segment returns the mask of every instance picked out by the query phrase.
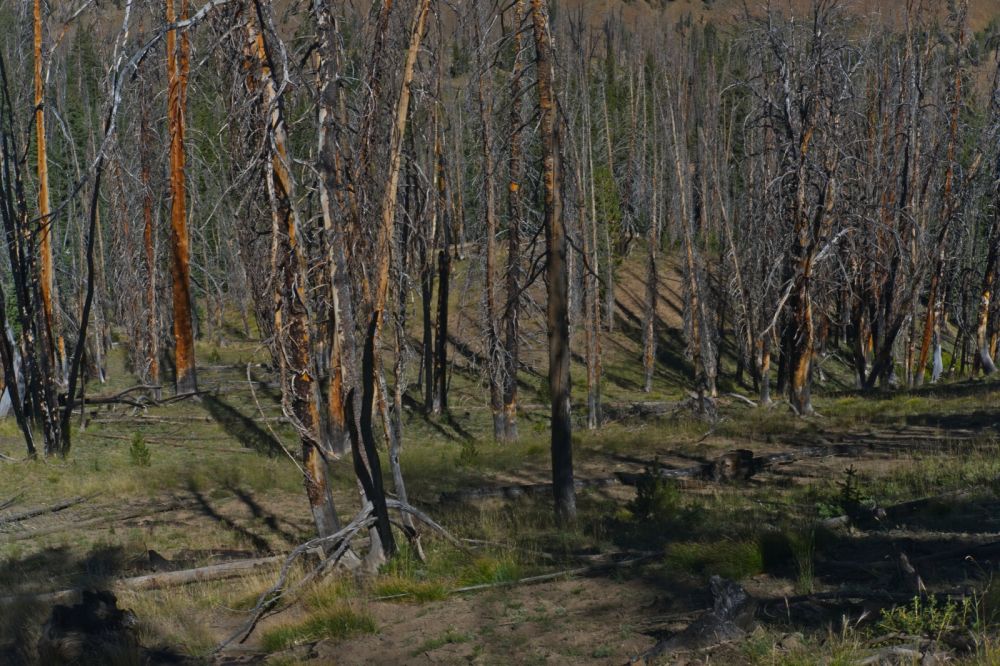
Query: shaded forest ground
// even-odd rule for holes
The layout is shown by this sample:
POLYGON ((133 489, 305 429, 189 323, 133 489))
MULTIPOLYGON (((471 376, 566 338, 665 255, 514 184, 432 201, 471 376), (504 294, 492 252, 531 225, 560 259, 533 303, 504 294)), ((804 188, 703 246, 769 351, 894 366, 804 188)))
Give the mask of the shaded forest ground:
MULTIPOLYGON (((605 340, 608 423, 596 432, 585 431, 581 412, 575 436, 581 519, 572 529, 557 529, 543 484, 548 480, 548 434, 543 392, 540 317, 527 317, 528 370, 522 373, 522 442, 503 448, 493 445, 476 360, 478 303, 461 284, 476 284, 462 263, 456 275, 451 415, 436 419, 407 407, 403 460, 410 498, 467 543, 467 553, 427 534, 425 564, 406 552, 374 580, 332 577, 259 627, 250 639, 215 659, 224 663, 624 663, 684 628, 712 603, 706 583, 712 574, 738 580, 759 602, 756 627, 742 640, 705 650, 664 654, 663 663, 854 663, 902 645, 920 655, 943 652, 969 662, 1000 663, 993 647, 1000 623, 1000 589, 992 582, 1000 552, 1000 422, 994 381, 954 382, 910 392, 854 394, 836 357, 825 363, 826 384, 817 388, 817 418, 797 420, 781 405, 762 411, 723 397, 718 422, 708 424, 681 408, 686 377, 675 276, 664 277, 659 364, 653 394, 642 394, 637 311, 643 288, 640 251, 620 268, 616 330, 605 340), (706 463, 735 448, 779 461, 742 482, 692 478, 658 482, 649 474, 706 463), (918 592, 900 561, 904 554, 931 593, 952 594, 959 601, 910 602, 918 592), (486 489, 498 494, 471 501, 463 492, 486 489)), ((311 528, 299 472, 286 453, 299 450, 284 422, 265 349, 233 332, 226 339, 198 346, 203 399, 141 410, 124 405, 89 406, 67 461, 0 462, 0 663, 30 660, 49 606, 32 595, 75 588, 104 588, 123 577, 284 553, 308 538, 311 528), (80 500, 64 509, 14 521, 15 515, 65 501, 80 500)), ((273 568, 240 578, 152 591, 119 593, 121 605, 136 612, 142 645, 159 649, 154 660, 201 663, 209 650, 242 623, 258 594, 273 581, 273 568)), ((345 518, 359 505, 349 465, 339 462, 333 468, 336 505, 345 518)), ((111 395, 134 384, 118 351, 111 357, 111 384, 91 387, 91 394, 111 395)), ((13 422, 0 423, 0 453, 16 459, 24 454, 13 422)), ((582 368, 574 364, 577 405, 582 401, 582 368)))

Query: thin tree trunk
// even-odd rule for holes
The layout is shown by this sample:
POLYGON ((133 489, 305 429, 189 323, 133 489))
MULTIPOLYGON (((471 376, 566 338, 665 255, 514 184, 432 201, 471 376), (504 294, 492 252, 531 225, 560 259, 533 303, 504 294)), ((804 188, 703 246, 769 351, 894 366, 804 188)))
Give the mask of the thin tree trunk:
MULTIPOLYGON (((189 253, 189 243, 186 208, 187 204, 185 174, 185 118, 186 92, 189 63, 189 47, 187 33, 181 32, 179 46, 176 30, 168 30, 166 39, 168 88, 168 122, 170 129, 171 232, 171 267, 176 378, 175 385, 178 394, 197 391, 194 343, 192 323, 189 253)), ((166 21, 170 23, 188 18, 187 0, 180 0, 180 13, 175 15, 174 0, 166 0, 166 21)))
POLYGON ((542 0, 532 0, 531 6, 536 54, 538 95, 541 118, 541 139, 543 155, 544 213, 547 240, 547 258, 546 269, 548 285, 547 321, 549 356, 549 388, 551 396, 551 445, 554 500, 557 518, 564 523, 576 519, 576 502, 573 467, 570 410, 571 393, 568 306, 568 279, 566 267, 567 240, 561 206, 560 183, 558 112, 554 86, 554 63, 551 51, 551 36, 546 3, 542 0))
POLYGON ((520 282, 521 276, 521 230, 523 225, 524 211, 521 193, 521 182, 523 178, 523 149, 522 116, 523 98, 520 90, 524 67, 521 52, 523 48, 521 32, 524 14, 524 0, 513 0, 514 24, 513 37, 514 57, 510 85, 511 94, 509 177, 507 204, 508 214, 508 247, 506 289, 504 357, 505 366, 503 399, 504 423, 504 441, 511 442, 518 440, 517 415, 519 348, 520 282))
POLYGON ((448 216, 448 202, 447 173, 439 127, 435 141, 437 205, 439 218, 438 227, 440 238, 438 253, 437 327, 435 338, 434 368, 433 377, 434 386, 432 408, 432 414, 441 415, 448 412, 447 352, 449 308, 449 294, 451 267, 450 236, 450 224, 448 216))
POLYGON ((57 343, 50 361, 51 367, 62 370, 56 380, 62 382, 65 377, 65 347, 60 325, 56 318, 54 305, 58 300, 53 268, 52 233, 47 154, 45 112, 45 86, 42 73, 43 49, 43 33, 42 0, 34 0, 33 7, 34 86, 35 122, 38 189, 38 204, 40 224, 39 244, 40 266, 40 286, 46 324, 57 343))
POLYGON ((274 79, 271 56, 262 32, 267 24, 260 2, 255 2, 257 16, 246 23, 251 47, 256 58, 262 96, 261 107, 266 113, 270 158, 267 167, 267 184, 273 219, 272 262, 275 278, 275 347, 278 351, 283 387, 283 405, 287 415, 293 418, 301 443, 305 487, 317 533, 321 537, 335 533, 340 527, 327 480, 327 471, 320 440, 319 392, 314 379, 308 297, 297 213, 293 206, 293 184, 289 169, 288 139, 282 100, 278 95, 279 88, 274 79))
POLYGON ((485 358, 489 389, 494 439, 497 443, 505 439, 505 423, 503 393, 503 352, 500 343, 496 277, 496 244, 497 224, 495 178, 493 158, 493 91, 491 81, 493 74, 486 66, 484 50, 487 42, 482 34, 480 10, 480 4, 476 3, 475 30, 477 42, 478 88, 478 106, 480 115, 483 174, 485 233, 485 334, 486 341, 485 358))

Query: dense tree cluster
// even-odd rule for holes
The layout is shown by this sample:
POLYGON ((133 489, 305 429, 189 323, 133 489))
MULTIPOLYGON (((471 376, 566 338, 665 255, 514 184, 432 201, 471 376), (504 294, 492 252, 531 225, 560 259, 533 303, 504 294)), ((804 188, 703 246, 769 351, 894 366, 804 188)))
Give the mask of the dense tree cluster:
POLYGON ((69 453, 72 412, 85 401, 85 384, 105 379, 107 352, 114 341, 126 347, 131 371, 156 392, 166 376, 180 395, 198 395, 195 340, 219 338, 232 320, 267 344, 280 380, 284 413, 298 432, 307 497, 320 536, 341 530, 327 480, 327 466, 348 457, 374 516, 373 562, 395 550, 380 456, 387 455, 397 504, 407 502, 400 461, 405 400, 433 415, 448 414, 455 290, 480 298, 476 359, 498 443, 518 439, 518 384, 528 348, 547 348, 555 504, 560 518, 573 518, 571 347, 586 369, 580 412, 591 429, 601 424, 602 344, 622 318, 616 297, 617 269, 628 254, 642 252, 646 286, 640 323, 645 390, 652 390, 661 351, 662 276, 676 273, 683 288, 686 379, 697 410, 711 412, 721 382, 752 384, 764 406, 780 394, 799 415, 812 413, 810 390, 828 359, 843 359, 861 388, 912 386, 951 375, 992 374, 1000 327, 993 295, 1000 244, 1000 78, 997 24, 973 33, 963 0, 935 9, 907 1, 876 28, 835 0, 814 0, 806 14, 748 9, 737 23, 657 20, 627 28, 617 15, 595 17, 572 3, 404 0, 364 3, 246 0, 121 0, 115 4, 0 0, 0 217, 3 223, 0 358, 8 405, 33 456, 39 436, 46 455, 69 453), (544 312, 546 343, 525 323, 544 312), (461 261, 468 282, 452 286, 461 261))

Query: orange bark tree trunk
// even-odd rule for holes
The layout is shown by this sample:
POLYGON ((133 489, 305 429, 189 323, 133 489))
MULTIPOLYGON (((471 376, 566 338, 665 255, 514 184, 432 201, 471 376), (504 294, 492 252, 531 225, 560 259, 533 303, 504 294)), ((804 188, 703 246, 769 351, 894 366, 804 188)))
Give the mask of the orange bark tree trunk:
MULTIPOLYGON (((166 37, 168 89, 168 122, 170 135, 171 231, 171 267, 176 378, 175 383, 177 394, 197 391, 194 342, 192 323, 192 305, 187 218, 187 205, 185 171, 185 119, 186 93, 189 64, 189 41, 184 31, 178 36, 175 30, 169 30, 166 37)), ((175 10, 174 0, 166 0, 166 19, 168 23, 186 19, 188 14, 187 0, 180 0, 179 15, 175 10)))
POLYGON ((65 374, 64 360, 65 356, 64 343, 54 311, 54 303, 57 299, 54 278, 52 246, 52 235, 47 154, 45 114, 45 88, 43 74, 43 29, 42 4, 41 0, 34 0, 33 8, 34 90, 36 143, 38 190, 38 205, 40 225, 40 240, 39 244, 40 264, 40 286, 46 324, 57 343, 53 357, 49 359, 53 368, 60 368, 59 379, 65 374))

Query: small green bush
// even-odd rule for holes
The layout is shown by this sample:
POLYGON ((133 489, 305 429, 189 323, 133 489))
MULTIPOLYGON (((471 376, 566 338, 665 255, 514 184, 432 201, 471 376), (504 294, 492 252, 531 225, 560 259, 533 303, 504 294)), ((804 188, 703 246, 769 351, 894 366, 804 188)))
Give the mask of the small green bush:
POLYGON ((641 521, 650 521, 660 524, 675 520, 681 512, 681 496, 677 485, 669 480, 662 478, 659 473, 659 465, 657 464, 647 470, 645 475, 638 479, 636 487, 636 497, 627 504, 627 508, 634 518, 641 521))
POLYGON ((129 451, 130 462, 133 466, 142 467, 148 467, 151 463, 151 451, 145 442, 142 434, 138 432, 133 434, 130 444, 129 451))
POLYGON ((917 636, 922 636, 939 641, 943 635, 953 631, 963 631, 974 627, 977 615, 973 598, 965 597, 959 600, 951 599, 941 601, 934 597, 923 598, 916 595, 910 604, 896 607, 883 611, 878 627, 881 632, 917 636))

